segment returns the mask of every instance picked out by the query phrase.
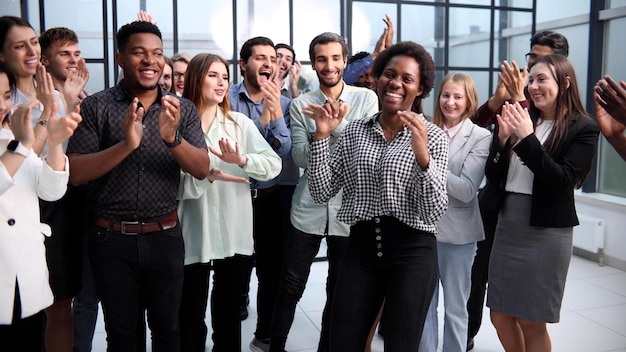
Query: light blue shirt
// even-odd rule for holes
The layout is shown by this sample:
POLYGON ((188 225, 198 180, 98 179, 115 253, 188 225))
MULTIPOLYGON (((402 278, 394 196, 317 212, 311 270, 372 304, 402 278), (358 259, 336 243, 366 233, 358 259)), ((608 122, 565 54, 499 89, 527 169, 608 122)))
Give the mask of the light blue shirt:
MULTIPOLYGON (((316 129, 315 122, 302 113, 303 108, 311 103, 321 105, 326 102, 327 98, 320 89, 299 96, 292 101, 291 107, 292 155, 295 164, 305 170, 296 187, 293 197, 291 212, 291 221, 295 228, 308 234, 342 236, 347 237, 349 233, 349 226, 337 220, 336 216, 341 204, 341 191, 325 204, 317 204, 310 195, 307 173, 309 149, 309 142, 316 129)), ((332 148, 346 126, 351 120, 374 115, 378 109, 378 98, 372 90, 347 85, 342 82, 344 86, 339 98, 350 106, 347 114, 339 125, 332 133, 330 139, 330 144, 332 148)))
MULTIPOLYGON (((291 134, 288 126, 290 121, 289 111, 291 100, 281 95, 281 105, 283 113, 283 117, 269 123, 263 128, 260 123, 260 116, 262 116, 264 100, 253 101, 247 91, 244 83, 232 85, 229 89, 229 99, 232 110, 239 112, 247 116, 252 120, 267 142, 283 160, 287 159, 291 150, 291 134), (273 147, 273 142, 276 138, 281 145, 277 148, 273 147)), ((265 189, 278 184, 281 176, 277 177, 268 181, 260 181, 255 179, 251 179, 251 188, 265 189)))

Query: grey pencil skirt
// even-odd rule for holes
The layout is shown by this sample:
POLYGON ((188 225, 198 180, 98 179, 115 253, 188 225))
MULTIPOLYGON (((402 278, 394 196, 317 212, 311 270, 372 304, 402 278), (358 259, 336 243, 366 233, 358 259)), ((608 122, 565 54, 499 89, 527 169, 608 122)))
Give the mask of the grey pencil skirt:
POLYGON ((558 228, 530 226, 531 195, 507 193, 499 215, 489 266, 487 305, 490 309, 508 314, 517 318, 536 322, 557 323, 559 319, 565 284, 572 253, 572 245, 573 227, 558 228))

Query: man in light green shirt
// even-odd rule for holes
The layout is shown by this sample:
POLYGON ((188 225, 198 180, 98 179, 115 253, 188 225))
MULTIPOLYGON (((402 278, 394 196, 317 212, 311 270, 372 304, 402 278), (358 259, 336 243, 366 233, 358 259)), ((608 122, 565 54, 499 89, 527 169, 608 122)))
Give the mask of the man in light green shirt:
POLYGON ((325 32, 315 37, 309 46, 309 53, 313 68, 319 79, 320 89, 304 94, 293 100, 291 105, 292 157, 297 166, 306 170, 300 178, 293 197, 291 213, 291 221, 295 229, 292 235, 286 241, 286 249, 281 279, 272 321, 270 351, 284 351, 285 344, 293 319, 297 303, 303 294, 313 260, 318 252, 322 238, 326 237, 328 249, 329 271, 327 282, 327 299, 322 318, 322 329, 318 351, 328 351, 329 319, 330 305, 340 265, 347 247, 349 226, 336 220, 336 215, 341 203, 341 192, 325 204, 316 204, 310 195, 306 171, 308 161, 309 141, 316 129, 315 122, 305 115, 331 109, 343 115, 343 121, 331 135, 331 149, 350 120, 374 115, 378 109, 378 100, 374 92, 367 89, 346 85, 342 78, 347 63, 348 49, 345 40, 337 34, 325 32), (338 106, 344 107, 337 110, 338 106))

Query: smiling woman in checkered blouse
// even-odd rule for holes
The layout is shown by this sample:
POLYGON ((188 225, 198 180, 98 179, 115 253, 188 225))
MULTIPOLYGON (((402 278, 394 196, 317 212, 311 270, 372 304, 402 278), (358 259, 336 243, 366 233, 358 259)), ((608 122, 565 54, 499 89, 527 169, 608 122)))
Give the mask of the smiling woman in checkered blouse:
POLYGON ((429 53, 420 45, 410 42, 401 42, 392 46, 379 55, 373 65, 374 76, 378 79, 377 90, 383 111, 375 115, 351 121, 338 141, 332 154, 329 149, 329 135, 340 122, 347 109, 341 101, 326 104, 325 109, 309 116, 315 120, 317 129, 311 141, 308 168, 311 194, 317 202, 325 202, 343 188, 343 202, 337 218, 351 225, 349 244, 335 294, 330 329, 331 351, 363 351, 369 330, 384 299, 385 351, 417 351, 427 310, 434 291, 437 275, 436 224, 447 208, 446 180, 448 153, 448 141, 442 130, 424 119, 423 115, 410 111, 414 101, 420 100, 428 95, 434 84, 434 63, 429 53))

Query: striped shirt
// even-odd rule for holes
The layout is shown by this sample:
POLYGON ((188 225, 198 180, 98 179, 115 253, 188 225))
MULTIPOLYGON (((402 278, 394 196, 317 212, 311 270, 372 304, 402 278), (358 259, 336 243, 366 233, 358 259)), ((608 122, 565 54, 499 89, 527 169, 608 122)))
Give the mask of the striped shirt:
POLYGON ((326 202, 343 187, 343 201, 337 216, 339 220, 351 224, 384 215, 393 216, 412 228, 436 234, 436 224, 447 209, 448 199, 446 188, 448 153, 448 139, 440 128, 424 119, 428 129, 428 146, 430 161, 427 170, 420 169, 411 147, 411 132, 406 126, 388 145, 378 120, 379 114, 370 117, 351 121, 331 152, 329 146, 329 138, 310 142, 308 178, 311 194, 316 202, 326 202))

